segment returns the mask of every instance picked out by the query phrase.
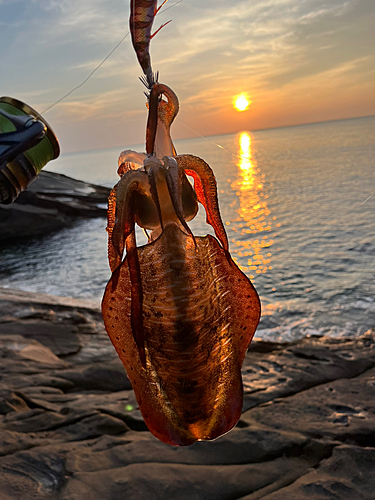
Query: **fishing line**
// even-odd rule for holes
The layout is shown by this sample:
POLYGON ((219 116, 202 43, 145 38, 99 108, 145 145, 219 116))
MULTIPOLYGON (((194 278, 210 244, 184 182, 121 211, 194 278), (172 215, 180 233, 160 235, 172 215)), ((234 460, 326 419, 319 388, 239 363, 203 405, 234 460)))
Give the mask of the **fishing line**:
POLYGON ((184 1, 185 0, 180 0, 175 3, 166 8, 160 10, 162 11, 159 12, 165 12, 170 9, 174 7, 180 3, 184 1))
POLYGON ((190 130, 195 134, 201 138, 205 139, 208 142, 216 146, 221 149, 226 151, 231 154, 234 154, 239 157, 246 158, 245 156, 239 155, 233 151, 231 151, 220 145, 210 140, 206 137, 200 134, 200 133, 193 129, 184 122, 178 117, 177 118, 184 126, 190 130))
MULTIPOLYGON (((229 154, 234 155, 239 158, 247 160, 249 159, 249 157, 238 153, 212 141, 195 130, 189 126, 177 116, 176 118, 187 128, 199 137, 203 139, 213 145, 225 151, 229 154)), ((365 200, 351 208, 347 209, 346 213, 351 213, 353 208, 358 208, 364 205, 367 201, 371 199, 374 194, 375 193, 371 193, 365 200)), ((294 178, 287 173, 283 167, 283 174, 290 179, 291 182, 294 183, 294 178)), ((297 199, 302 199, 302 196, 295 195, 297 199)), ((325 214, 331 209, 327 208, 325 214)), ((332 192, 335 188, 331 188, 332 192)))
MULTIPOLYGON (((206 137, 202 135, 190 127, 185 123, 178 117, 176 118, 186 127, 198 136, 203 139, 212 144, 225 151, 229 154, 234 155, 239 158, 247 160, 249 160, 249 156, 242 155, 238 153, 212 141, 206 137)), ((284 174, 292 181, 293 181, 292 177, 286 172, 284 170, 284 174)))
POLYGON ((126 33, 126 34, 121 40, 111 51, 102 61, 88 76, 82 83, 74 88, 66 94, 53 104, 44 110, 41 114, 45 114, 47 112, 66 98, 70 95, 75 91, 82 87, 91 77, 106 61, 115 51, 122 43, 128 36, 130 33, 130 31, 126 33))
POLYGON ((371 193, 364 201, 354 206, 354 208, 357 208, 365 204, 374 194, 375 193, 371 193))
MULTIPOLYGON (((83 86, 94 74, 109 58, 117 49, 129 35, 131 31, 128 31, 122 39, 118 43, 100 63, 87 77, 82 83, 75 87, 62 97, 54 103, 45 109, 41 114, 45 114, 46 113, 58 104, 64 100, 74 92, 83 86)), ((175 3, 164 9, 163 8, 156 14, 160 14, 161 12, 165 12, 170 9, 174 7, 184 0, 180 0, 175 3)))
MULTIPOLYGON (((45 114, 58 104, 64 100, 74 92, 83 86, 95 73, 105 63, 124 41, 129 35, 131 31, 128 31, 124 36, 117 44, 99 64, 99 65, 95 67, 82 83, 72 89, 66 94, 44 110, 41 114, 45 114)), ((187 128, 199 137, 228 153, 242 159, 248 159, 248 156, 241 155, 234 151, 226 148, 202 135, 198 132, 189 126, 178 117, 176 118, 187 128)), ((178 1, 166 8, 162 8, 157 14, 158 15, 163 12, 165 12, 183 2, 185 0, 178 0, 178 1)), ((354 207, 357 208, 365 204, 373 195, 372 192, 365 200, 354 207)), ((283 173, 292 180, 293 180, 290 175, 286 172, 283 173)))
MULTIPOLYGON (((243 159, 248 160, 249 158, 248 156, 242 155, 219 144, 212 141, 195 130, 189 126, 183 121, 178 117, 176 117, 183 125, 199 137, 203 139, 213 145, 227 152, 227 153, 243 159)), ((362 206, 370 199, 371 199, 374 194, 375 193, 371 193, 365 200, 358 204, 352 208, 358 208, 362 206)), ((294 182, 294 179, 283 168, 283 174, 290 179, 291 182, 294 182)), ((302 199, 302 196, 295 196, 299 199, 302 199)), ((351 214, 351 208, 346 211, 351 214)), ((329 211, 328 207, 325 213, 329 211)))
POLYGON ((223 146, 219 144, 212 141, 198 132, 193 129, 184 122, 178 117, 177 118, 184 126, 190 130, 195 134, 201 138, 221 149, 225 151, 229 154, 234 155, 239 158, 241 158, 247 160, 249 159, 249 157, 244 155, 239 154, 236 152, 232 150, 230 150, 223 146))

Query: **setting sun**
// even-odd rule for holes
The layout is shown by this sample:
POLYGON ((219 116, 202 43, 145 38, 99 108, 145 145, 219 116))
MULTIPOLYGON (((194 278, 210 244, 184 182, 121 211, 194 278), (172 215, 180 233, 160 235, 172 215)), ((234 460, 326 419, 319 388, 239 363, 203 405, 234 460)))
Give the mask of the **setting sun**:
POLYGON ((233 101, 234 108, 239 111, 244 111, 248 109, 252 101, 249 100, 245 94, 241 94, 237 96, 236 96, 233 101))

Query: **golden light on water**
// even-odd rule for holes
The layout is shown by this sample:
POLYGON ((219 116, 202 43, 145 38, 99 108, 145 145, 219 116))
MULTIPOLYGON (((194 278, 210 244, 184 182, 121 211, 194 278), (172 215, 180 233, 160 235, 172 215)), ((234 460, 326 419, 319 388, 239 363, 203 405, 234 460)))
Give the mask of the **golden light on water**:
POLYGON ((238 112, 246 111, 249 107, 252 101, 248 99, 247 95, 245 94, 241 94, 239 95, 234 97, 233 102, 234 107, 238 112))
POLYGON ((243 261, 243 257, 247 257, 247 266, 239 266, 252 278, 256 274, 264 273, 272 269, 270 248, 274 241, 269 237, 272 227, 271 213, 267 205, 268 194, 264 191, 265 177, 257 166, 252 154, 252 138, 247 132, 242 132, 239 136, 238 165, 238 177, 231 186, 235 191, 239 201, 239 205, 237 209, 238 219, 231 224, 231 229, 239 235, 232 241, 235 245, 234 253, 243 261))

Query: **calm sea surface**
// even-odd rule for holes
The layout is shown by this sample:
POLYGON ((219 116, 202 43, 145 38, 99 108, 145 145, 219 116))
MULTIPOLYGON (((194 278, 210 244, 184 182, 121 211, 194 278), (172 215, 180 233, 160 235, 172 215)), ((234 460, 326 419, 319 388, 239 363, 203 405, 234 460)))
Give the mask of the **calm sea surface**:
MULTIPOLYGON (((257 335, 261 338, 286 341, 310 334, 326 334, 334 336, 357 335, 375 326, 375 117, 212 137, 176 141, 177 152, 194 154, 206 160, 214 170, 218 183, 221 212, 229 236, 231 252, 238 265, 252 280, 262 300, 263 314, 257 335)), ((0 286, 82 298, 100 298, 110 274, 106 256, 106 221, 101 218, 78 223, 73 227, 45 237, 0 248, 0 286)), ((112 186, 117 182, 116 166, 119 148, 65 155, 48 165, 48 169, 87 181, 112 186)), ((199 236, 210 232, 202 208, 196 219, 190 223, 193 232, 199 236)))

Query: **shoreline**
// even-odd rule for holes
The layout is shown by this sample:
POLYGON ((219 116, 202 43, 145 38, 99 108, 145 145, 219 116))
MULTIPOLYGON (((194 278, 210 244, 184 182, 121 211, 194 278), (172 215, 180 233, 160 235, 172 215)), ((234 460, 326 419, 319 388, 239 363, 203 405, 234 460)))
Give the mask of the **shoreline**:
POLYGON ((17 289, 0 287, 0 301, 7 301, 25 303, 46 305, 68 307, 74 307, 82 309, 91 309, 100 312, 100 300, 92 299, 78 299, 78 298, 53 295, 45 293, 33 292, 17 289))
POLYGON ((324 498, 355 500, 371 500, 375 493, 375 402, 375 329, 370 330, 362 337, 341 339, 313 337, 287 343, 256 341, 252 343, 243 364, 244 404, 241 419, 232 431, 213 442, 201 442, 185 448, 175 448, 160 442, 149 433, 140 414, 129 380, 104 330, 99 307, 96 302, 0 288, 0 349, 2 360, 0 367, 0 488, 3 500, 75 499, 112 500, 145 498, 191 500, 201 499, 226 500, 230 498, 245 500, 320 500, 324 498))
POLYGON ((0 205, 0 244, 35 237, 40 237, 71 226, 78 220, 106 217, 107 211, 106 207, 110 189, 105 187, 77 180, 62 174, 51 172, 47 170, 42 170, 35 181, 11 204, 0 205))

